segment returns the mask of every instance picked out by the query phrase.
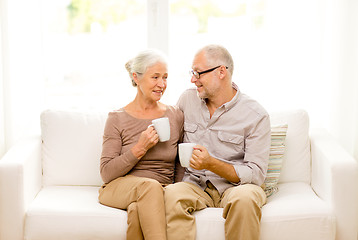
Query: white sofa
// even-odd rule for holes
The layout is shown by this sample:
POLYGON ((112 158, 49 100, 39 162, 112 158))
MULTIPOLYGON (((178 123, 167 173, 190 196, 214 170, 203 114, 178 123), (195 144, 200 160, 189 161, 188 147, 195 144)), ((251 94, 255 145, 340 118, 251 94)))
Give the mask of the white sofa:
MULTIPOLYGON (((97 202, 98 188, 102 183, 99 173, 99 164, 104 124, 108 113, 90 112, 78 112, 47 110, 41 116, 42 136, 25 139, 10 149, 0 162, 0 240, 80 240, 85 239, 102 240, 118 240, 125 239, 127 224, 125 211, 103 206, 97 202)), ((357 240, 357 186, 357 162, 335 142, 325 131, 309 132, 308 114, 302 109, 271 114, 272 125, 288 123, 286 149, 279 184, 279 191, 270 197, 263 209, 261 225, 261 240, 357 240)), ((224 220, 221 216, 223 210, 215 207, 196 212, 197 240, 217 240, 224 239, 224 220)))

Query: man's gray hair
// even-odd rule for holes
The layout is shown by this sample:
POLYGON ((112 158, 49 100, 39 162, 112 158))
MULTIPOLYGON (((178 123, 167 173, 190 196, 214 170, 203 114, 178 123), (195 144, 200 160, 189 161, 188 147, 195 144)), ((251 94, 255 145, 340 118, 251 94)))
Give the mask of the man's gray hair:
POLYGON ((198 54, 203 51, 207 60, 207 64, 211 65, 213 67, 220 65, 224 65, 224 66, 228 67, 228 71, 231 75, 232 76, 233 75, 234 65, 232 56, 226 48, 220 45, 211 44, 204 47, 200 49, 197 53, 198 54))

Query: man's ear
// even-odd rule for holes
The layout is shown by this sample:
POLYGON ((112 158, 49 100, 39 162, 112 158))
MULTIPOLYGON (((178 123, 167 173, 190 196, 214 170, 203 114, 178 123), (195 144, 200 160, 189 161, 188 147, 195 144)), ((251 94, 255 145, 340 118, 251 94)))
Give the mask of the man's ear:
POLYGON ((225 77, 228 73, 226 68, 223 64, 221 67, 220 65, 219 72, 219 77, 220 79, 224 79, 225 77))

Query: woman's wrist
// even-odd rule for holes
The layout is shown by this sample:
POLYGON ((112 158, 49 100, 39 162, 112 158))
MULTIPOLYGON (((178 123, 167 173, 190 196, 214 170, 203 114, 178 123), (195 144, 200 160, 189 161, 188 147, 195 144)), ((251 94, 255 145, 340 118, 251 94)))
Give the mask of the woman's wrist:
POLYGON ((133 146, 131 150, 134 156, 138 159, 140 159, 146 154, 147 150, 143 147, 138 146, 138 144, 134 145, 136 146, 133 146))

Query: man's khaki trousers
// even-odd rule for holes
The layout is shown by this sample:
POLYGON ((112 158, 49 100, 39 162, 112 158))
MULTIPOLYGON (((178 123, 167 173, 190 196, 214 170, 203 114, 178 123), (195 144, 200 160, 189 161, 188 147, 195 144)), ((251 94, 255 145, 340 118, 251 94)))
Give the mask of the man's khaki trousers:
POLYGON ((265 193, 261 187, 251 184, 241 185, 227 189, 221 196, 214 186, 209 181, 205 191, 194 184, 181 182, 165 187, 165 194, 166 216, 167 222, 167 236, 168 240, 194 240, 196 236, 196 232, 195 217, 191 214, 195 211, 201 210, 208 207, 219 207, 223 208, 223 218, 225 218, 225 240, 259 240, 260 234, 261 209, 266 201, 266 197, 265 193))
POLYGON ((165 209, 164 203, 163 188, 158 181, 148 178, 138 177, 127 175, 128 176, 118 178, 112 181, 100 189, 99 198, 100 203, 104 205, 125 210, 127 210, 128 215, 127 220, 128 225, 127 234, 127 240, 166 240, 166 234, 165 209))

